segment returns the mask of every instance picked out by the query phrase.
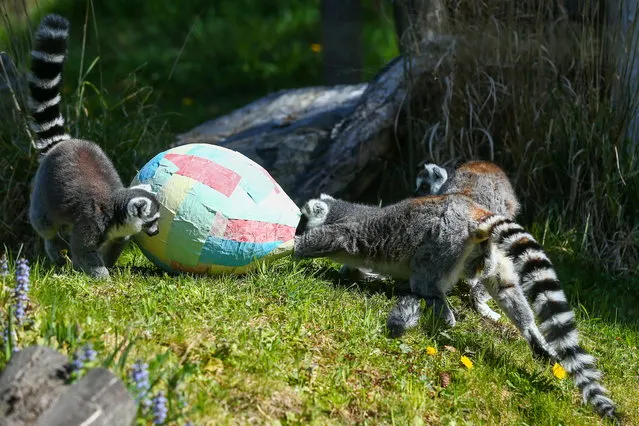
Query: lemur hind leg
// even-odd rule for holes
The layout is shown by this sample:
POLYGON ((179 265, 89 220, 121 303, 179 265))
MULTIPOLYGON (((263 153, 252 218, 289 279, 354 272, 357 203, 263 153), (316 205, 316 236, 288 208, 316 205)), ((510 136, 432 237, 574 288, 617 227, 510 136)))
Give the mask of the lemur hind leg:
POLYGON ((50 260, 57 266, 63 266, 66 262, 66 258, 60 253, 63 251, 69 251, 69 244, 57 234, 55 236, 49 239, 45 239, 44 243, 45 245, 45 251, 50 260))
POLYGON ((487 303, 492 297, 479 278, 472 278, 467 280, 469 285, 471 288, 471 297, 474 309, 481 315, 493 321, 497 321, 501 318, 500 314, 491 309, 487 303))
POLYGON ((444 321, 448 326, 453 327, 456 325, 456 320, 454 315, 448 304, 444 291, 448 286, 439 284, 441 275, 433 271, 429 272, 421 269, 419 269, 411 274, 409 281, 412 293, 425 300, 427 306, 433 310, 434 314, 444 321))
POLYGON ((58 266, 63 266, 66 262, 64 257, 62 256, 61 251, 69 249, 69 245, 59 235, 59 227, 55 226, 49 219, 45 211, 38 207, 38 203, 33 202, 30 208, 29 217, 31 225, 40 237, 44 239, 45 252, 52 263, 58 266))
POLYGON ((109 274, 99 249, 101 237, 101 232, 94 223, 83 221, 79 221, 73 228, 71 236, 71 250, 72 260, 74 268, 82 271, 95 278, 108 278, 109 274))
POLYGON ((490 276, 483 280, 486 288, 500 307, 521 333, 530 346, 534 356, 543 359, 557 359, 556 355, 547 343, 537 326, 534 314, 524 294, 522 289, 518 284, 517 276, 512 270, 511 262, 506 260, 507 265, 499 267, 500 271, 496 274, 490 276))
POLYGON ((387 327, 392 338, 393 337, 399 337, 405 333, 408 329, 418 325, 421 314, 420 298, 411 294, 400 297, 398 301, 389 314, 387 321, 387 327))

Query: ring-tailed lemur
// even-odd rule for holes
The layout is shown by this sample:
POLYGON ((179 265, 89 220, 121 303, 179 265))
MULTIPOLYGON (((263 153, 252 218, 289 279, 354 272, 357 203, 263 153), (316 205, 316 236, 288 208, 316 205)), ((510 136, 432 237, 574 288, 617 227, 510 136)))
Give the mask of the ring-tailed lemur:
MULTIPOLYGON (((585 401, 591 404, 602 416, 615 418, 615 407, 599 381, 601 373, 596 369, 594 357, 586 353, 579 345, 575 319, 552 264, 540 245, 522 227, 506 217, 491 213, 463 194, 451 194, 408 199, 347 221, 334 220, 332 224, 317 226, 295 237, 294 256, 301 258, 327 257, 341 263, 372 268, 376 271, 397 277, 409 279, 412 295, 401 298, 388 317, 387 324, 393 335, 400 335, 409 327, 417 325, 420 313, 419 299, 423 298, 447 324, 454 325, 455 319, 445 299, 445 293, 465 275, 480 276, 487 289, 500 307, 517 327, 537 355, 556 359, 571 374, 585 401), (538 328, 535 322, 535 314, 542 325, 538 328)), ((331 205, 324 200, 313 199, 308 202, 313 208, 303 208, 304 212, 330 214, 331 205)))
MULTIPOLYGON (((317 227, 324 224, 328 224, 344 222, 359 217, 364 214, 374 214, 379 211, 378 206, 372 206, 358 203, 344 202, 322 193, 319 200, 331 205, 331 209, 325 209, 323 203, 315 204, 312 202, 306 203, 301 210, 301 218, 295 234, 299 235, 309 229, 317 227)), ((375 273, 372 269, 363 267, 353 268, 348 265, 344 264, 339 271, 340 274, 349 276, 353 279, 359 281, 382 279, 384 278, 379 274, 375 273)))
POLYGON ((64 120, 60 110, 63 65, 66 59, 69 24, 65 18, 51 13, 44 17, 36 33, 34 49, 31 54, 31 72, 29 76, 30 100, 30 109, 33 119, 31 126, 37 137, 36 149, 40 151, 39 166, 34 178, 29 211, 29 219, 34 229, 45 241, 45 250, 51 261, 59 265, 65 263, 60 251, 69 247, 59 234, 70 230, 70 252, 74 267, 84 271, 94 277, 109 277, 107 266, 112 266, 120 255, 130 236, 142 231, 150 235, 158 234, 159 204, 148 185, 141 185, 125 188, 111 161, 98 145, 89 141, 71 138, 64 130, 64 120))
MULTIPOLYGON (((470 161, 463 164, 449 174, 447 170, 435 164, 425 164, 416 179, 416 186, 415 195, 420 196, 456 193, 460 193, 468 196, 481 206, 494 213, 504 216, 513 220, 520 211, 520 204, 511 183, 504 171, 494 163, 485 161, 470 161)), ((499 319, 500 315, 492 310, 487 303, 492 298, 484 286, 477 279, 469 278, 468 283, 471 288, 471 297, 475 308, 482 316, 495 320, 499 319)))

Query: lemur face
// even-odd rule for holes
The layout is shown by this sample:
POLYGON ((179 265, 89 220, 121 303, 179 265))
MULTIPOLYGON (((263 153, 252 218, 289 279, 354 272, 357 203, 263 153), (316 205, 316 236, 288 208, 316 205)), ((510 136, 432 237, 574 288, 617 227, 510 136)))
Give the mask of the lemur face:
POLYGON ((423 170, 418 175, 416 179, 416 184, 415 195, 419 196, 432 195, 437 194, 446 181, 448 176, 446 170, 434 164, 425 164, 423 170))
POLYGON ((307 218, 307 228, 311 229, 323 224, 328 216, 329 208, 328 204, 324 201, 316 199, 311 199, 301 208, 302 214, 307 218))
POLYGON ((301 209, 301 218, 296 230, 296 235, 299 235, 308 230, 324 224, 328 216, 330 208, 329 203, 336 200, 329 195, 322 193, 318 199, 312 199, 306 202, 301 209))
POLYGON ((155 196, 151 190, 151 186, 146 184, 142 184, 130 188, 130 190, 135 196, 129 202, 127 206, 128 217, 127 218, 128 226, 131 230, 133 234, 143 231, 149 236, 153 236, 159 233, 159 228, 158 224, 160 216, 160 205, 155 196))

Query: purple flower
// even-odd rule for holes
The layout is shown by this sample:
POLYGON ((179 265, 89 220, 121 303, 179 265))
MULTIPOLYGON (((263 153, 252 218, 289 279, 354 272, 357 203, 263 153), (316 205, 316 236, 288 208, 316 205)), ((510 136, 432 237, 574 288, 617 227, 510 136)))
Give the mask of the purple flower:
POLYGON ((97 356, 97 352, 93 349, 91 344, 86 344, 83 346, 83 350, 84 360, 87 362, 91 362, 95 361, 97 356))
POLYGON ((164 423, 166 419, 168 412, 167 404, 168 400, 167 399, 162 391, 160 391, 153 397, 152 402, 153 424, 160 425, 164 423))
POLYGON ((30 268, 26 259, 22 258, 17 261, 16 268, 16 283, 14 291, 15 305, 14 304, 15 312, 14 312, 17 324, 21 324, 25 321, 27 305, 29 301, 28 297, 28 293, 30 285, 29 278, 30 272, 30 268))
POLYGON ((148 401, 145 397, 148 392, 150 388, 149 376, 148 371, 148 364, 144 363, 140 360, 137 360, 133 365, 130 371, 130 377, 135 386, 136 400, 138 402, 142 402, 143 405, 148 405, 148 401))
POLYGON ((5 277, 9 274, 7 261, 6 254, 3 254, 0 258, 0 277, 5 277))
POLYGON ((8 346, 10 342, 12 346, 12 352, 14 353, 19 351, 19 349, 17 343, 17 334, 15 330, 12 330, 10 334, 9 332, 9 328, 5 328, 3 332, 3 345, 8 346))
POLYGON ((73 357, 73 361, 71 362, 72 370, 75 371, 79 370, 83 367, 86 362, 91 362, 96 360, 97 352, 92 348, 91 344, 85 344, 83 347, 75 351, 73 357))

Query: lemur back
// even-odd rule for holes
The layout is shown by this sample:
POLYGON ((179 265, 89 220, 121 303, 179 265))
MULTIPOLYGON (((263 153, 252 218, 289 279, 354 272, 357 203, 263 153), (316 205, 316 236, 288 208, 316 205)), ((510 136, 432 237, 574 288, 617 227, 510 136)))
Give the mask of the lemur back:
MULTIPOLYGON (((520 209, 520 204, 513 188, 505 172, 494 163, 485 161, 470 161, 463 164, 453 171, 449 171, 435 164, 425 164, 416 179, 416 195, 426 195, 460 193, 468 196, 481 206, 492 212, 514 220, 520 209)), ((475 309, 483 316, 495 320, 499 319, 500 315, 491 309, 487 303, 491 298, 481 282, 476 279, 471 278, 467 280, 471 288, 471 295, 475 309)))
MULTIPOLYGON (((520 226, 504 216, 495 215, 461 193, 409 199, 345 221, 333 219, 333 223, 320 225, 295 237, 295 255, 300 258, 327 257, 339 262, 372 267, 377 271, 409 279, 412 295, 401 298, 388 317, 387 324, 392 335, 401 335, 407 328, 417 325, 420 314, 419 300, 424 299, 429 307, 452 327, 455 323, 455 318, 445 299, 445 292, 464 276, 479 277, 498 304, 523 335, 536 355, 558 360, 573 377, 585 400, 605 417, 615 417, 615 406, 599 383, 600 373, 595 366, 595 359, 579 346, 574 314, 569 306, 551 262, 535 239, 520 226), (535 316, 540 320, 540 329, 535 322, 535 316)), ((332 201, 313 199, 301 209, 306 214, 329 215, 332 201)))
POLYGON ((64 130, 64 120, 60 109, 63 65, 66 58, 69 22, 61 16, 51 14, 44 17, 36 33, 34 48, 31 55, 31 72, 29 76, 30 99, 29 104, 33 120, 31 127, 36 136, 35 148, 40 152, 40 163, 34 179, 29 214, 30 221, 35 230, 45 241, 45 249, 51 261, 61 265, 65 262, 60 252, 69 248, 69 243, 63 239, 61 233, 70 232, 70 249, 73 266, 95 277, 109 277, 106 267, 114 264, 131 235, 143 231, 154 236, 158 231, 159 205, 148 184, 125 188, 112 162, 97 144, 84 140, 71 138, 64 130))
POLYGON ((516 217, 520 209, 520 204, 511 183, 504 171, 494 163, 485 161, 470 161, 460 166, 450 174, 444 169, 434 164, 426 164, 423 169, 418 175, 416 181, 416 195, 427 195, 460 193, 468 196, 480 205, 492 212, 512 219, 516 217))

